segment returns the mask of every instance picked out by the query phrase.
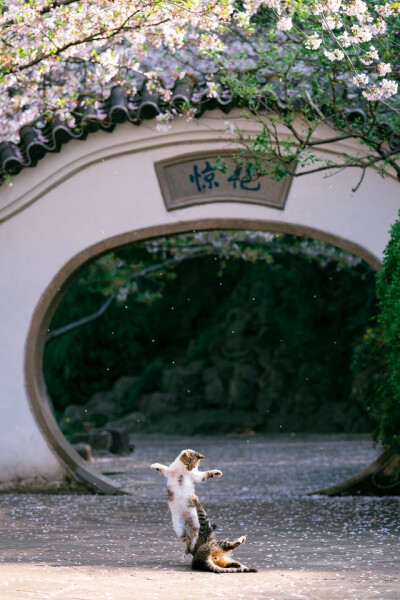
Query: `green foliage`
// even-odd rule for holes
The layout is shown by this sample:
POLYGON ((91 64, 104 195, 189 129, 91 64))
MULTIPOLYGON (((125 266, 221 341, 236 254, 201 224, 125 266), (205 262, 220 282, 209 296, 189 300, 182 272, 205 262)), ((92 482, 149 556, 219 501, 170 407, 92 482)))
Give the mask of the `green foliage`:
MULTIPOLYGON (((120 402, 122 413, 128 415, 137 430, 178 432, 185 422, 185 433, 192 433, 197 417, 204 423, 207 414, 219 414, 212 431, 277 430, 286 430, 367 431, 370 427, 367 413, 350 399, 352 380, 350 365, 354 340, 359 337, 374 309, 373 272, 359 260, 326 244, 291 236, 270 235, 263 240, 256 233, 228 242, 227 232, 213 238, 213 251, 194 259, 193 247, 203 251, 210 238, 196 234, 159 239, 131 248, 123 254, 116 253, 109 266, 120 259, 142 268, 188 252, 190 260, 178 260, 173 266, 174 277, 164 278, 161 296, 151 304, 136 301, 138 295, 130 291, 123 302, 113 303, 103 317, 50 342, 45 350, 45 376, 50 395, 59 414, 70 404, 85 405, 96 392, 111 389, 123 376, 138 376, 120 402), (166 401, 169 415, 162 412, 166 401)), ((51 328, 57 328, 98 308, 102 301, 101 286, 93 288, 97 269, 94 262, 90 271, 84 272, 70 289, 55 316, 51 328)), ((138 282, 142 292, 157 283, 151 279, 138 282)), ((106 262, 102 261, 98 269, 99 285, 106 262)))
POLYGON ((390 384, 390 378, 388 354, 388 350, 381 327, 375 324, 368 328, 355 347, 353 362, 352 366, 354 373, 352 394, 355 400, 361 403, 369 413, 374 423, 373 438, 387 448, 396 446, 396 437, 399 431, 400 413, 395 416, 393 397, 390 384))
POLYGON ((399 452, 400 448, 400 221, 398 219, 391 229, 391 236, 385 251, 382 269, 377 276, 377 293, 379 305, 379 315, 376 322, 366 332, 356 347, 355 351, 353 368, 355 372, 353 394, 369 411, 375 422, 374 438, 384 446, 399 452))
POLYGON ((388 378, 391 390, 391 394, 382 414, 382 423, 381 428, 384 445, 400 448, 400 220, 396 220, 391 230, 391 236, 385 252, 382 269, 377 278, 377 294, 379 301, 380 314, 379 321, 382 328, 386 347, 388 366, 388 378))

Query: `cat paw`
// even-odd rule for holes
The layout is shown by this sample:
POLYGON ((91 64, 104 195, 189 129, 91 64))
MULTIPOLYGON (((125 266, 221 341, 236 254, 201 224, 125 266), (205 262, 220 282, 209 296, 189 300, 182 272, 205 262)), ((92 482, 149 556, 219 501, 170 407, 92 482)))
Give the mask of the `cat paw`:
POLYGON ((160 472, 162 472, 163 468, 161 467, 163 466, 158 463, 154 463, 149 467, 152 469, 156 470, 160 472))
POLYGON ((190 494, 190 500, 193 502, 198 502, 198 496, 196 494, 192 494, 191 496, 190 494))
POLYGON ((243 544, 246 540, 246 536, 240 536, 242 537, 238 538, 238 542, 241 544, 243 544))
POLYGON ((221 473, 223 472, 219 470, 216 470, 212 471, 213 476, 217 477, 217 478, 221 477, 223 473, 221 473))

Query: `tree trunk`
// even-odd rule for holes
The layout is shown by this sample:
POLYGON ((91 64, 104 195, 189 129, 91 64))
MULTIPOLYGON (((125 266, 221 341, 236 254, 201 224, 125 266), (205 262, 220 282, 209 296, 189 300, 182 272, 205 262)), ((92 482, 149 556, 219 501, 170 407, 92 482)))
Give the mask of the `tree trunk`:
POLYGON ((316 491, 311 494, 316 494, 332 496, 341 495, 393 496, 400 495, 400 454, 388 449, 382 454, 368 467, 358 474, 338 484, 316 491))

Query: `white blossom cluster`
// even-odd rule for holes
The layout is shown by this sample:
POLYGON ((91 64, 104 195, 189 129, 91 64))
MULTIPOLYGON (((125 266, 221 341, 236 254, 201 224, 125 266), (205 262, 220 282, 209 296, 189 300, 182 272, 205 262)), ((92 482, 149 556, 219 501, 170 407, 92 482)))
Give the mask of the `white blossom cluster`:
POLYGON ((215 34, 224 30, 233 17, 233 0, 184 0, 177 2, 160 2, 156 0, 71 0, 8 0, 0 14, 0 142, 5 140, 18 141, 19 131, 23 125, 56 115, 70 126, 74 126, 73 113, 82 98, 103 98, 108 96, 111 89, 117 85, 123 85, 134 95, 139 75, 149 79, 151 91, 156 91, 157 78, 140 68, 149 50, 155 51, 161 46, 172 51, 179 49, 190 41, 194 46, 220 49, 220 38, 215 34))
POLYGON ((353 72, 351 83, 357 87, 365 88, 362 93, 365 98, 372 101, 385 99, 397 94, 398 90, 398 83, 393 80, 385 79, 377 82, 378 77, 384 77, 393 70, 391 65, 380 61, 375 47, 371 45, 369 49, 365 50, 364 45, 387 32, 387 19, 398 16, 400 12, 400 3, 396 1, 383 4, 368 3, 363 0, 318 0, 305 3, 309 8, 312 15, 318 19, 317 23, 303 18, 302 22, 296 26, 294 19, 296 15, 296 4, 289 0, 259 0, 255 2, 247 2, 248 10, 254 11, 263 5, 273 10, 277 17, 277 28, 282 31, 292 31, 297 35, 300 31, 304 36, 304 44, 307 49, 318 50, 321 45, 325 46, 323 53, 330 62, 337 62, 347 60, 351 65, 353 72), (373 78, 360 72, 367 65, 373 68, 373 78), (308 31, 317 24, 322 31, 308 31), (320 34, 325 31, 329 34, 323 38, 320 34), (336 30, 342 30, 339 34, 336 30), (357 62, 361 63, 360 67, 357 62))
MULTIPOLYGON (((235 8, 233 0, 180 0, 176 2, 161 2, 154 0, 5 0, 0 16, 0 140, 18 142, 21 126, 34 123, 43 125, 55 116, 72 127, 76 126, 74 112, 81 105, 100 111, 99 99, 107 98, 114 87, 122 85, 130 95, 135 96, 139 82, 146 80, 149 92, 160 94, 166 103, 170 99, 172 85, 165 82, 184 77, 186 70, 175 61, 166 61, 155 70, 149 56, 166 49, 173 53, 192 47, 198 55, 212 58, 225 50, 224 34, 233 26, 241 28, 247 38, 254 34, 253 20, 260 11, 268 11, 275 23, 279 36, 289 32, 302 38, 305 50, 318 51, 321 57, 336 65, 347 62, 351 72, 348 78, 349 85, 360 89, 367 100, 383 100, 398 93, 397 81, 385 78, 393 71, 393 65, 379 58, 378 42, 387 30, 387 23, 400 13, 399 2, 369 3, 362 0, 304 0, 301 15, 294 0, 244 0, 241 10, 235 8)), ((219 90, 210 77, 205 83, 209 97, 215 97, 219 90)), ((158 127, 165 129, 174 114, 168 113, 158 118, 158 127)), ((198 58, 197 73, 202 71, 201 58, 198 58)), ((188 107, 186 111, 189 118, 193 118, 193 110, 188 107)))

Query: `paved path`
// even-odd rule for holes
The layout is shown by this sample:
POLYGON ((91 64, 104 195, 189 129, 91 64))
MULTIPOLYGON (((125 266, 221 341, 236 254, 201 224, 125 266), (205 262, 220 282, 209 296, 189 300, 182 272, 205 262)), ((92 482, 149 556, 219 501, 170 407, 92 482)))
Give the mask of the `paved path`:
POLYGON ((0 495, 0 600, 7 600, 132 600, 207 600, 225 598, 253 600, 329 599, 344 600, 398 600, 400 596, 399 526, 400 498, 327 498, 303 495, 298 492, 311 491, 317 482, 326 485, 357 470, 376 455, 369 441, 363 438, 350 439, 314 436, 309 438, 264 439, 260 438, 223 440, 211 439, 138 439, 133 458, 116 460, 97 460, 98 466, 129 488, 133 495, 120 497, 51 495, 0 495), (225 475, 219 480, 209 480, 196 489, 222 536, 231 538, 246 533, 248 542, 233 554, 245 564, 258 566, 259 573, 216 575, 191 571, 189 558, 183 556, 180 544, 175 540, 165 499, 165 479, 147 468, 151 461, 170 462, 181 448, 192 446, 206 454, 205 468, 221 468, 225 475))

